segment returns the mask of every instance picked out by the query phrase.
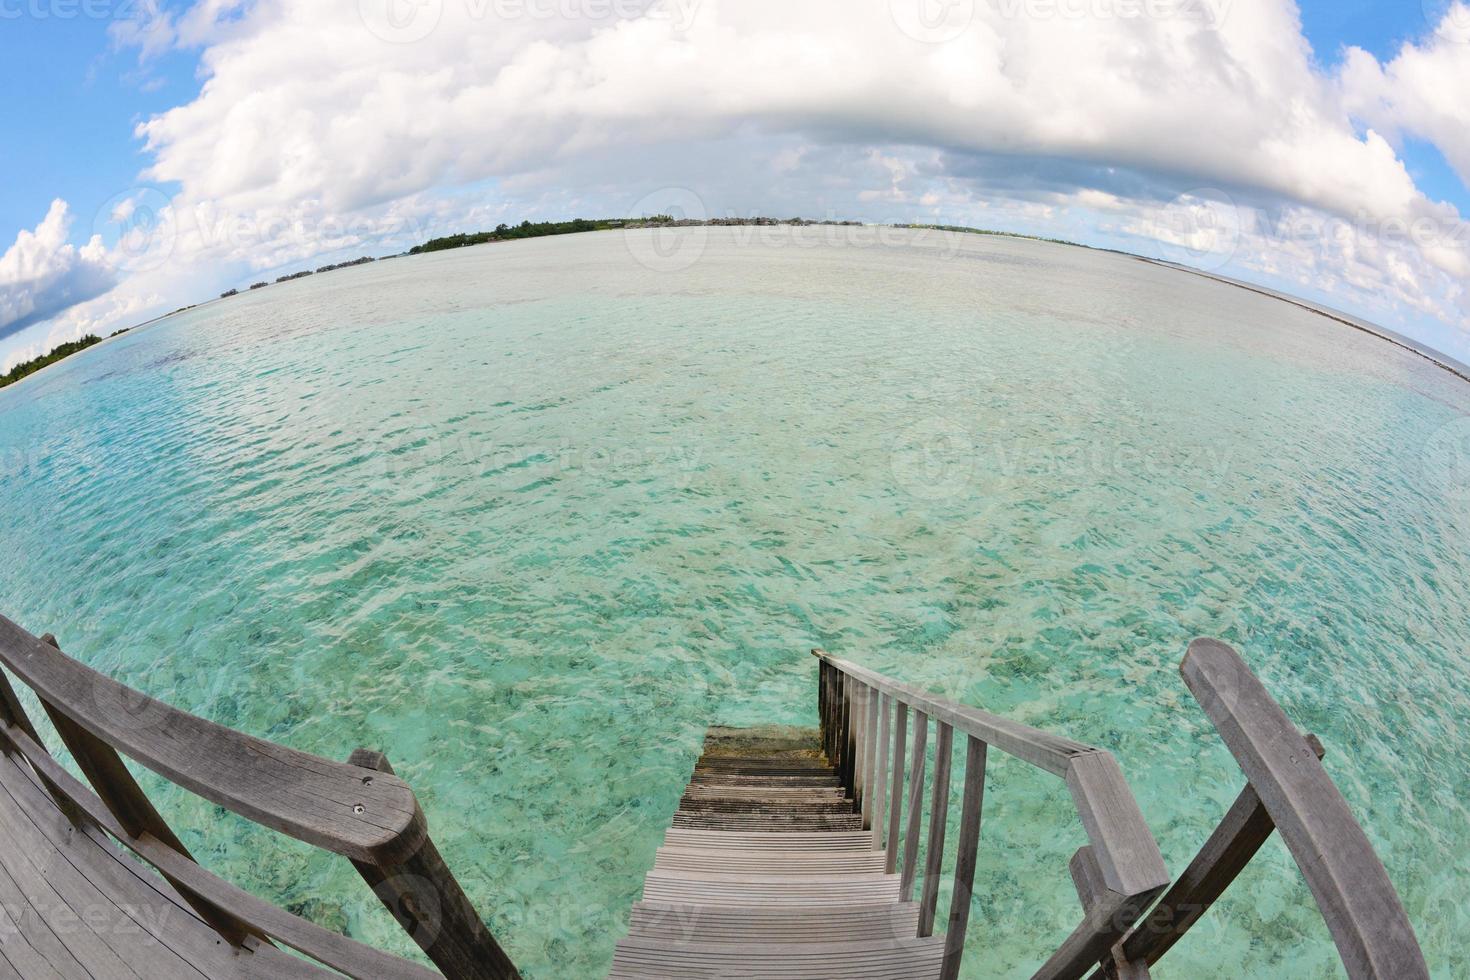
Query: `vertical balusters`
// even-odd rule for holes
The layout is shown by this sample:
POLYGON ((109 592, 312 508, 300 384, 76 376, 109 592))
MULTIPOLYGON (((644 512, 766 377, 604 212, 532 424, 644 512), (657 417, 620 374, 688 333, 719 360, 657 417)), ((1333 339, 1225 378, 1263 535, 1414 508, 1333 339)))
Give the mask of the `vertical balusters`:
POLYGON ((961 819, 957 851, 955 878, 945 937, 945 949, 940 980, 957 980, 963 951, 972 899, 975 869, 979 845, 988 743, 973 736, 967 736, 967 745, 961 819))
POLYGON ((936 758, 931 800, 930 819, 920 913, 919 936, 924 937, 932 935, 942 868, 944 842, 947 818, 950 775, 952 760, 952 727, 939 721, 936 726, 936 758))
POLYGON ((901 701, 897 701, 895 707, 893 757, 893 770, 890 797, 890 806, 885 863, 885 873, 891 874, 896 873, 904 780, 908 706, 901 701))
POLYGON ((838 757, 842 760, 837 769, 842 778, 842 785, 851 793, 855 793, 853 774, 853 699, 856 682, 845 674, 838 670, 838 675, 842 680, 842 731, 838 738, 838 757))
POLYGON ((873 815, 876 798, 882 795, 878 780, 877 765, 878 725, 881 696, 876 688, 869 687, 865 692, 865 715, 863 733, 863 787, 862 804, 863 828, 870 830, 873 825, 873 815))
POLYGON ((928 724, 928 716, 922 711, 914 710, 914 735, 909 780, 908 809, 908 820, 904 843, 904 856, 900 880, 900 900, 904 902, 912 901, 921 823, 928 724))
POLYGON ((877 754, 873 782, 873 814, 871 823, 874 849, 881 849, 883 845, 884 829, 884 815, 889 757, 890 720, 892 698, 886 695, 879 697, 879 722, 877 728, 877 754))

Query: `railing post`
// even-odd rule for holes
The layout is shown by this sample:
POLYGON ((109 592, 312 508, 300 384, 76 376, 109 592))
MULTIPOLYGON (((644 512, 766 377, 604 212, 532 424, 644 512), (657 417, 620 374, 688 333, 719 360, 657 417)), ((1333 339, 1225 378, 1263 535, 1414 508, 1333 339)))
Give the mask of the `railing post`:
MULTIPOLYGON (((4 671, 0 669, 0 720, 18 729, 39 746, 44 745, 19 700, 4 671)), ((73 825, 80 825, 88 819, 82 809, 54 782, 43 773, 37 771, 37 775, 60 810, 73 825)), ((14 751, 23 756, 23 754, 5 738, 3 745, 6 752, 14 751)))
MULTIPOLYGON (((418 852, 400 863, 382 865, 353 860, 356 869, 402 927, 449 980, 520 980, 519 973, 484 923, 426 833, 418 852)), ((369 772, 394 773, 383 753, 359 748, 347 760, 369 772)), ((373 776, 364 774, 365 784, 373 776)))
POLYGON ((863 793, 861 803, 862 820, 864 830, 872 830, 875 798, 882 795, 878 782, 877 765, 878 728, 881 696, 876 688, 865 688, 865 715, 863 735, 863 793))
MULTIPOLYGON (((1247 784, 1192 862, 1159 900, 1147 917, 1132 929, 1122 942, 1122 959, 1151 965, 1157 962, 1214 903, 1245 867, 1275 830, 1275 825, 1253 788, 1247 784)), ((1326 751, 1314 734, 1304 738, 1320 761, 1326 751)))
POLYGON ((904 902, 912 901, 914 877, 916 869, 921 823, 928 723, 928 716, 922 711, 914 710, 914 734, 909 779, 908 808, 908 819, 904 842, 904 857, 900 880, 900 900, 904 902))
POLYGON ((842 678, 842 720, 839 752, 842 760, 840 770, 843 785, 856 801, 855 752, 855 715, 856 681, 843 673, 842 678))
POLYGON ((858 682, 853 688, 853 807, 857 807, 857 813, 863 813, 867 806, 867 787, 864 783, 863 758, 864 732, 867 719, 867 685, 858 682))
POLYGON ((940 980, 957 980, 963 952, 972 900, 975 869, 980 838, 985 774, 987 758, 987 743, 974 736, 967 736, 967 744, 961 820, 957 851, 955 878, 945 938, 945 947, 940 980))
POLYGON ((871 823, 873 840, 873 849, 881 849, 883 845, 884 823, 884 815, 889 758, 890 721, 892 698, 887 695, 879 695, 879 720, 877 736, 877 760, 873 783, 873 814, 871 823))
POLYGON ((886 844, 885 873, 892 874, 896 872, 900 829, 905 768, 905 752, 908 721, 908 707, 903 701, 897 701, 895 705, 893 758, 887 840, 886 844))
POLYGON ((952 727, 939 721, 936 725, 936 761, 931 800, 930 822, 926 852, 925 875, 923 882, 918 935, 923 938, 932 935, 942 868, 944 843, 948 811, 949 784, 952 761, 952 727))
MULTIPOLYGON (((63 743, 100 798, 128 834, 134 837, 150 836, 192 861, 196 860, 153 806, 114 748, 85 729, 41 697, 41 703, 63 743)), ((265 942, 264 934, 221 907, 194 892, 181 882, 164 875, 199 915, 227 942, 239 948, 251 937, 265 942)), ((60 645, 52 634, 47 633, 39 639, 58 650, 60 645)))

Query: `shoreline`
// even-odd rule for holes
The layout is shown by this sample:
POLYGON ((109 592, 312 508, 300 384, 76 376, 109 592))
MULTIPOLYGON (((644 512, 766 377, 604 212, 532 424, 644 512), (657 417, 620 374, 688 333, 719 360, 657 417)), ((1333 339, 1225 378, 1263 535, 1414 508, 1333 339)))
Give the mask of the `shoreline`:
POLYGON ((1328 306, 1265 286, 1181 264, 1120 251, 1118 253, 1158 267, 1191 274, 1226 285, 1246 290, 1262 296, 1284 302, 1367 334, 1426 360, 1465 381, 1470 383, 1470 366, 1444 353, 1397 332, 1328 306))
MULTIPOLYGON (((1203 269, 1118 249, 1017 233, 960 226, 873 223, 873 227, 886 227, 904 230, 936 229, 980 237, 991 236, 1043 244, 1051 244, 1109 253, 1164 269, 1190 274, 1295 306, 1364 333, 1422 358, 1470 384, 1470 365, 1436 349, 1382 326, 1299 296, 1203 269)), ((101 347, 121 334, 150 326, 179 314, 219 303, 232 294, 225 294, 162 314, 120 330, 89 347, 49 364, 5 387, 13 389, 86 351, 101 347)), ((705 219, 697 221, 680 220, 666 223, 675 226, 698 225, 712 227, 743 225, 861 225, 865 223, 799 219, 705 219)), ((454 247, 396 253, 382 258, 409 258, 483 244, 506 244, 538 237, 563 237, 559 234, 529 236, 468 243, 454 247)), ((630 222, 619 227, 599 228, 563 233, 574 235, 646 226, 641 223, 630 222)))

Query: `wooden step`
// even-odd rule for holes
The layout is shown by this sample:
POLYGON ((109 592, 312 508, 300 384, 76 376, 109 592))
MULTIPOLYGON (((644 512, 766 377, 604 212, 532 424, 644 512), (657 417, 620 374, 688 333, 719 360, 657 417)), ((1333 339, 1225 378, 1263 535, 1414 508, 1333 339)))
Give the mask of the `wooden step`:
POLYGON ((611 978, 622 980, 683 980, 687 978, 758 978, 762 980, 791 980, 817 978, 872 978, 876 980, 932 980, 939 975, 943 954, 943 937, 784 944, 681 943, 664 938, 630 937, 618 943, 611 978))
POLYGON ((634 904, 630 919, 630 935, 657 936, 684 942, 750 942, 799 943, 826 940, 838 942, 877 937, 905 938, 917 934, 919 907, 917 902, 853 905, 831 908, 789 908, 724 906, 654 902, 646 899, 634 904))
POLYGON ((884 873, 886 861, 832 767, 804 746, 816 740, 790 728, 768 742, 738 730, 720 729, 720 741, 729 751, 714 751, 713 729, 704 755, 699 758, 631 916, 628 936, 617 945, 611 977, 666 980, 714 978, 933 980, 941 969, 943 938, 917 939, 919 905, 898 900, 899 876, 884 873))
POLYGON ((844 851, 830 850, 807 853, 778 850, 730 849, 706 847, 686 847, 666 845, 657 850, 654 869, 737 874, 789 874, 794 873, 824 875, 854 873, 881 874, 884 870, 885 857, 883 852, 870 849, 844 851))
POLYGON ((868 905, 898 901, 899 879, 897 875, 869 874, 807 875, 731 875, 656 869, 647 874, 644 885, 644 900, 670 903, 751 906, 813 906, 868 905))
POLYGON ((829 774, 824 772, 798 775, 776 775, 753 773, 733 773, 702 771, 695 771, 689 785, 721 785, 725 786, 764 785, 783 786, 795 788, 808 787, 833 788, 841 786, 836 774, 829 774))
POLYGON ((713 847, 723 849, 739 848, 746 849, 808 852, 822 850, 851 850, 871 847, 872 838, 869 832, 751 832, 738 834, 687 829, 671 829, 665 835, 665 845, 688 847, 713 847))
POLYGON ((838 786, 798 786, 765 784, 725 785, 712 785, 692 783, 685 790, 685 798, 720 799, 807 800, 847 800, 844 790, 838 786))
POLYGON ((712 814, 675 812, 672 827, 680 829, 697 829, 739 832, 782 831, 862 831, 862 818, 860 814, 816 814, 781 816, 757 813, 751 814, 712 814))

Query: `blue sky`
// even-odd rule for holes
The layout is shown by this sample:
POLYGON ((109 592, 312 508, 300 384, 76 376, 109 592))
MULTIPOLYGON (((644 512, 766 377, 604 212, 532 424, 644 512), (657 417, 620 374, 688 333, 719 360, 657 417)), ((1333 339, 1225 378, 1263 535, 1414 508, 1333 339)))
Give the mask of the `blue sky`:
POLYGON ((433 30, 386 38, 357 1, 213 0, 164 4, 143 0, 0 0, 0 85, 28 96, 7 100, 0 143, 0 255, 0 365, 90 329, 109 329, 324 256, 391 252, 426 235, 525 217, 618 215, 656 191, 691 187, 710 213, 804 214, 873 220, 941 221, 1055 234, 1150 254, 1180 247, 1226 272, 1325 300, 1469 357, 1463 271, 1470 247, 1458 232, 1470 210, 1470 135, 1426 86, 1470 78, 1470 37, 1449 36, 1437 19, 1460 9, 1448 1, 1199 0, 1218 12, 1218 44, 1194 45, 1208 30, 1182 17, 1151 23, 1116 16, 1115 0, 1068 0, 1081 15, 1059 18, 1024 0, 975 0, 953 32, 917 37, 898 0, 886 0, 892 17, 865 19, 815 1, 799 13, 767 0, 731 7, 712 0, 652 0, 623 22, 586 14, 583 0, 545 0, 554 15, 497 21, 466 0, 439 0, 433 30), (800 36, 834 65, 856 56, 883 63, 887 74, 831 86, 831 72, 805 76, 781 45, 800 36), (150 209, 171 214, 168 253, 148 262, 118 250, 118 230, 150 209), (1209 261, 1212 200, 1244 217, 1217 262, 1209 261), (745 52, 771 50, 768 67, 753 74, 721 40, 743 32, 745 52), (1397 220, 1433 224, 1432 241, 1391 241, 1397 220), (690 52, 698 53, 687 95, 667 82, 690 52), (1111 92, 1132 77, 1146 80, 1133 98, 1111 92), (511 91, 511 83, 540 71, 548 81, 511 91), (1129 115, 1151 96, 1161 96, 1151 116, 1129 115), (1309 58, 1290 45, 1298 24, 1309 58))

